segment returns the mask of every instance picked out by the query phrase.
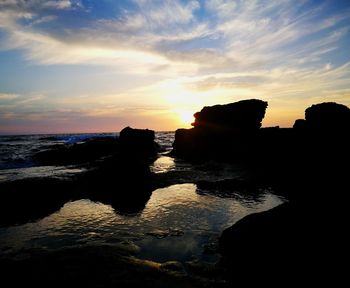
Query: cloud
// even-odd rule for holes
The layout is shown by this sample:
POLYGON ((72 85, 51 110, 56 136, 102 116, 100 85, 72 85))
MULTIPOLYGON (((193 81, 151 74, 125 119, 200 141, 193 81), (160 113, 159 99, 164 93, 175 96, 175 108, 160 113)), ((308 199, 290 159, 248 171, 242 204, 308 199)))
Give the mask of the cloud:
MULTIPOLYGON (((325 19, 318 16, 322 7, 310 8, 300 15, 299 9, 304 8, 302 3, 295 4, 290 1, 275 2, 264 5, 259 1, 235 1, 211 0, 202 5, 197 1, 135 1, 137 9, 132 10, 122 9, 115 17, 89 20, 87 26, 68 26, 61 30, 39 29, 34 26, 47 22, 56 22, 61 21, 58 15, 46 15, 33 8, 35 3, 42 7, 51 6, 64 9, 73 7, 73 1, 50 1, 32 0, 16 6, 21 13, 17 14, 10 10, 0 13, 5 20, 4 30, 6 30, 9 38, 6 48, 20 48, 26 51, 27 59, 42 64, 71 64, 120 65, 124 68, 128 66, 134 68, 136 63, 142 63, 142 71, 154 72, 159 67, 179 66, 181 73, 184 67, 181 63, 188 61, 197 65, 198 71, 210 69, 250 69, 254 67, 274 64, 280 60, 291 62, 298 58, 299 64, 318 61, 320 56, 338 48, 336 44, 348 33, 346 28, 330 31, 326 41, 307 40, 305 36, 335 27, 350 15, 347 11, 335 15, 331 15, 325 19), (212 12, 219 17, 215 20, 198 16, 199 9, 206 9, 206 13, 212 12), (20 24, 19 20, 25 18, 31 26, 20 24), (223 13, 228 13, 232 17, 221 17, 223 13), (210 61, 205 61, 207 57, 212 57, 210 61), (300 45, 297 50, 294 45, 300 45), (274 15, 275 11, 281 14, 274 15)), ((83 20, 83 15, 77 15, 77 23, 83 20)), ((6 8, 14 1, 7 1, 6 8)))
POLYGON ((226 18, 230 17, 234 13, 237 6, 237 2, 224 0, 209 0, 205 2, 205 4, 207 9, 212 11, 218 15, 218 17, 222 18, 226 18))
POLYGON ((0 32, 4 40, 0 44, 1 50, 16 50, 21 53, 30 65, 47 65, 55 67, 59 65, 82 65, 81 74, 99 68, 113 69, 122 76, 122 80, 115 79, 116 87, 122 82, 130 82, 128 90, 116 93, 112 89, 98 93, 89 90, 94 84, 80 85, 74 95, 61 95, 61 87, 52 88, 51 94, 55 96, 55 100, 43 93, 31 91, 26 95, 0 94, 2 111, 11 118, 15 111, 32 115, 36 113, 44 120, 49 114, 45 114, 50 107, 60 108, 58 115, 67 115, 71 113, 90 118, 107 118, 117 114, 130 119, 119 107, 122 106, 142 117, 149 111, 152 115, 168 113, 176 105, 185 109, 198 109, 203 105, 234 101, 250 97, 263 98, 272 102, 272 107, 284 107, 296 111, 296 106, 306 104, 314 100, 326 99, 334 101, 338 99, 350 104, 346 98, 348 94, 350 73, 349 56, 344 52, 348 45, 350 9, 329 9, 333 5, 326 1, 319 3, 312 1, 229 1, 221 0, 193 1, 167 0, 99 1, 99 7, 105 7, 103 13, 94 14, 97 2, 91 1, 87 10, 80 1, 7 0, 0 2, 0 32), (152 78, 142 86, 140 80, 152 78), (147 109, 142 110, 140 103, 147 109), (40 114, 40 109, 47 111, 40 114))
POLYGON ((72 9, 77 7, 81 7, 83 6, 80 0, 48 0, 50 1, 44 0, 2 0, 0 3, 0 8, 20 10, 35 10, 37 11, 49 9, 50 10, 54 9, 55 10, 61 10, 72 9))
POLYGON ((11 100, 15 99, 19 97, 17 94, 1 93, 0 94, 0 100, 11 100))
POLYGON ((152 28, 159 27, 167 25, 180 24, 186 24, 195 18, 194 17, 193 12, 199 9, 200 5, 198 1, 187 1, 184 3, 177 0, 165 0, 161 1, 137 1, 136 2, 140 8, 142 14, 147 22, 152 28))
POLYGON ((57 1, 47 1, 43 3, 43 6, 48 8, 63 9, 68 9, 72 7, 72 4, 70 0, 61 0, 57 1))

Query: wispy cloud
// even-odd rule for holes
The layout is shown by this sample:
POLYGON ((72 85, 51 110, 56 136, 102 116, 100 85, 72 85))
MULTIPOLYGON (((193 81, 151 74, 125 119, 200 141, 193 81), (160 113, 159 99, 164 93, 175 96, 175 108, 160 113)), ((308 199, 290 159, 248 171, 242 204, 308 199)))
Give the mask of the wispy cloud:
POLYGON ((12 100, 18 98, 18 95, 14 94, 4 93, 0 93, 0 100, 12 100))
POLYGON ((288 0, 274 1, 234 1, 216 0, 198 1, 164 0, 99 1, 98 5, 93 1, 85 2, 73 0, 50 1, 36 0, 5 0, 0 3, 0 32, 3 39, 0 50, 20 50, 29 65, 63 66, 68 65, 83 65, 82 74, 87 70, 102 67, 113 69, 131 84, 136 77, 150 79, 142 88, 137 85, 122 92, 92 92, 83 87, 72 96, 58 94, 62 87, 54 87, 48 94, 29 91, 26 95, 0 94, 0 104, 9 117, 16 111, 29 112, 37 105, 37 114, 46 117, 44 112, 56 105, 64 115, 70 114, 65 109, 86 117, 111 117, 118 114, 129 119, 120 107, 132 110, 141 117, 140 104, 153 115, 158 114, 150 107, 160 107, 163 115, 176 109, 198 109, 203 105, 227 102, 251 97, 267 99, 279 111, 289 108, 293 110, 284 123, 291 125, 296 107, 302 112, 309 103, 318 100, 341 101, 349 105, 350 56, 346 52, 349 47, 350 21, 350 5, 343 5, 343 9, 337 9, 335 2, 295 1, 288 0), (34 95, 46 95, 39 100, 34 95))

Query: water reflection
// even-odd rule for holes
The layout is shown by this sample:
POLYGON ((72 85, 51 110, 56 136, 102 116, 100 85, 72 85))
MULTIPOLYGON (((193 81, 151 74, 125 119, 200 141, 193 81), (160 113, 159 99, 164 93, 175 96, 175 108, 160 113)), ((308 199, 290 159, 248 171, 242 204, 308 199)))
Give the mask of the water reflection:
POLYGON ((150 166, 151 172, 158 174, 159 173, 164 173, 172 171, 187 171, 191 169, 192 165, 181 160, 170 157, 168 156, 162 155, 150 166))
POLYGON ((45 247, 49 249, 85 244, 112 243, 135 243, 139 248, 139 256, 149 259, 161 261, 174 260, 190 260, 194 257, 204 259, 203 246, 212 241, 225 229, 247 214, 272 208, 282 202, 279 198, 267 192, 263 194, 259 201, 249 207, 237 198, 222 198, 211 195, 201 195, 196 192, 197 187, 193 184, 179 184, 154 191, 144 210, 140 213, 131 217, 117 214, 111 206, 86 200, 82 200, 66 203, 61 210, 37 222, 14 227, 0 229, 0 251, 15 250, 22 248, 45 247))
POLYGON ((72 166, 40 166, 38 167, 21 168, 11 169, 5 169, 1 170, 0 181, 11 181, 23 179, 40 177, 41 178, 47 177, 64 178, 69 178, 73 176, 81 173, 87 170, 83 168, 79 168, 72 166))
POLYGON ((150 166, 151 172, 156 173, 164 173, 166 172, 175 170, 176 165, 175 162, 174 158, 166 156, 161 156, 150 166))

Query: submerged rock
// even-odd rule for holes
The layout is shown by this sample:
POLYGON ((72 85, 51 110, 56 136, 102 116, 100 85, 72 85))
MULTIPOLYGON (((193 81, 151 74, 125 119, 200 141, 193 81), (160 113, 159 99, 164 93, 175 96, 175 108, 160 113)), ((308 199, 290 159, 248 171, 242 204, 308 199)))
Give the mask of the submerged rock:
POLYGON ((183 275, 183 276, 187 275, 187 273, 184 266, 181 262, 177 261, 167 261, 169 262, 162 263, 160 266, 160 270, 166 271, 175 275, 183 275))

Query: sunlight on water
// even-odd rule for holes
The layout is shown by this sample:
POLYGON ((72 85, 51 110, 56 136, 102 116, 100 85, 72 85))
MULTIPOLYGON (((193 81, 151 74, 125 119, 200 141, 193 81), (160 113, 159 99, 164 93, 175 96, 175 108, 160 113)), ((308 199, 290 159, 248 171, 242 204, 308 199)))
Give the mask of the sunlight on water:
POLYGON ((155 162, 150 165, 151 172, 156 173, 164 173, 172 171, 186 171, 190 170, 193 166, 191 164, 179 159, 177 159, 167 156, 161 155, 155 162))
POLYGON ((163 173, 175 170, 176 166, 174 158, 165 156, 160 156, 150 167, 151 171, 154 173, 163 173))
POLYGON ((221 198, 214 195, 201 195, 197 193, 195 184, 179 184, 154 191, 151 198, 139 218, 145 222, 149 222, 158 227, 172 228, 177 229, 195 231, 203 231, 220 232, 238 220, 249 213, 269 209, 281 203, 281 200, 272 194, 267 194, 263 195, 261 201, 255 203, 254 207, 249 208, 245 205, 244 200, 241 202, 231 198, 221 198))
POLYGON ((0 250, 16 250, 22 248, 45 247, 49 249, 93 243, 111 243, 132 242, 140 247, 140 257, 149 258, 162 261, 174 259, 185 260, 194 256, 201 257, 203 245, 216 239, 223 229, 227 228, 247 214, 269 209, 282 203, 281 199, 267 192, 262 194, 253 204, 251 198, 247 203, 243 198, 224 198, 213 195, 205 195, 197 193, 196 184, 178 184, 154 191, 144 210, 136 215, 128 216, 117 214, 111 206, 93 202, 89 200, 81 200, 67 203, 57 212, 37 222, 13 227, 0 229, 0 250))

